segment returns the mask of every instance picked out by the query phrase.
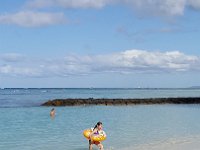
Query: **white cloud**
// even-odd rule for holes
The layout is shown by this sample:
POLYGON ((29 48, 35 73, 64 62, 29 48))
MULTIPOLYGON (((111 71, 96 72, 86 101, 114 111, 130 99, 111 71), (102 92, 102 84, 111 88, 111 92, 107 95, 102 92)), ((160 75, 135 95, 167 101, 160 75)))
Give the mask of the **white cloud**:
POLYGON ((43 78, 45 74, 40 70, 37 68, 32 68, 28 66, 26 67, 22 66, 24 67, 19 67, 8 65, 3 65, 1 66, 0 67, 0 76, 3 75, 9 76, 28 77, 42 77, 43 75, 43 78))
POLYGON ((2 65, 0 65, 0 75, 13 76, 38 77, 51 77, 58 76, 62 77, 76 75, 84 75, 98 73, 107 73, 111 72, 120 73, 158 73, 179 72, 196 71, 200 71, 200 57, 191 55, 187 55, 178 51, 161 52, 157 51, 132 50, 125 51, 111 54, 99 55, 87 55, 83 56, 79 55, 70 55, 63 58, 57 59, 43 59, 39 60, 26 61, 22 64, 11 63, 2 65))
MULTIPOLYGON (((30 8, 40 8, 53 7, 74 8, 74 9, 81 8, 92 8, 97 9, 102 8, 108 5, 114 5, 116 4, 121 5, 125 5, 131 8, 137 13, 152 16, 178 16, 183 15, 186 8, 189 7, 195 8, 196 10, 200 9, 200 0, 31 0, 26 3, 26 6, 28 6, 28 10, 30 10, 30 8)), ((28 11, 21 11, 19 12, 10 14, 8 13, 4 14, 0 14, 0 24, 14 24, 19 26, 28 27, 37 27, 57 24, 61 24, 66 22, 65 18, 64 13, 52 13, 48 12, 28 11)))
POLYGON ((158 16, 172 16, 183 15, 185 7, 185 0, 121 0, 123 1, 130 6, 133 7, 134 10, 136 10, 141 13, 146 14, 158 16))
POLYGON ((25 58, 25 56, 20 54, 14 53, 5 53, 7 54, 0 55, 0 57, 3 61, 8 62, 20 62, 24 60, 25 58))
POLYGON ((101 64, 101 68, 104 68, 104 71, 124 72, 141 72, 139 71, 146 72, 154 72, 183 71, 183 70, 188 71, 194 69, 192 65, 199 64, 200 61, 198 57, 194 56, 188 56, 184 54, 177 51, 167 52, 164 53, 160 52, 153 52, 138 50, 129 50, 123 52, 110 55, 111 56, 107 55, 98 56, 94 57, 94 62, 96 61, 100 62, 97 64, 101 64))
MULTIPOLYGON (((109 3, 114 2, 114 0, 32 0, 34 1, 30 1, 26 4, 30 7, 37 8, 49 7, 56 6, 68 8, 101 8, 108 4, 111 4, 109 3)), ((115 0, 117 1, 119 0, 115 0)))
POLYGON ((200 9, 200 0, 188 0, 188 5, 196 9, 200 9))
POLYGON ((63 13, 54 13, 40 12, 26 11, 23 11, 12 14, 1 14, 0 17, 0 24, 15 24, 19 26, 28 27, 37 27, 49 25, 58 24, 64 23, 66 21, 63 13))
POLYGON ((198 9, 200 9, 200 1, 198 0, 32 0, 34 1, 29 1, 27 5, 30 7, 35 8, 55 7, 55 6, 59 7, 70 8, 101 8, 108 5, 117 4, 121 5, 122 4, 126 5, 133 8, 134 11, 147 15, 160 16, 177 16, 182 15, 184 14, 184 10, 189 6, 198 9))

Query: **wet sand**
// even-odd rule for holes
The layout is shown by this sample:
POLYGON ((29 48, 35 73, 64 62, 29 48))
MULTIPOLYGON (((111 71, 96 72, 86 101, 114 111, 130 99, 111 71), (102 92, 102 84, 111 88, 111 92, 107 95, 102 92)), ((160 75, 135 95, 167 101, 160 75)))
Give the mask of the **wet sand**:
POLYGON ((150 143, 145 145, 144 143, 144 145, 140 145, 136 147, 130 147, 122 149, 120 150, 199 150, 200 144, 200 137, 195 137, 197 138, 187 138, 183 139, 185 138, 175 139, 170 139, 161 143, 161 142, 150 143))

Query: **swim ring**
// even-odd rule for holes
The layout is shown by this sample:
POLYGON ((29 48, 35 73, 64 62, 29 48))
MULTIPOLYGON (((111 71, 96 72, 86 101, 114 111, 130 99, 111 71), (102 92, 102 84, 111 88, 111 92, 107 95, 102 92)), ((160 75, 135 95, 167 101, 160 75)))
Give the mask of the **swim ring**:
MULTIPOLYGON (((91 140, 97 142, 104 141, 106 138, 106 133, 103 131, 100 132, 100 133, 92 135, 91 139, 93 139, 91 140)), ((83 131, 83 133, 84 137, 88 139, 89 141, 90 139, 90 134, 92 133, 93 129, 87 129, 83 131)))

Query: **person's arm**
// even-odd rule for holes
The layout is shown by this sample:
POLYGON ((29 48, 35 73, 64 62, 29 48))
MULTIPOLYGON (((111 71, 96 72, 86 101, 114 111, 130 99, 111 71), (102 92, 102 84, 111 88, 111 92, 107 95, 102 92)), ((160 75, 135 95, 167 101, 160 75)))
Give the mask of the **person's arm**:
POLYGON ((90 141, 92 136, 92 135, 97 132, 97 129, 95 129, 91 132, 90 137, 90 141))

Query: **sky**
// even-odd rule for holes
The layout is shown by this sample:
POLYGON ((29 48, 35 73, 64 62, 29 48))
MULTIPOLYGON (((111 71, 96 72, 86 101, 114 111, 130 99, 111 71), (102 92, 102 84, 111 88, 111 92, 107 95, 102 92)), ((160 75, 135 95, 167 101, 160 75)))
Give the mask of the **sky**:
POLYGON ((200 0, 104 0, 18 0, 16 1, 10 0, 0 1, 0 88, 91 88, 89 87, 104 88, 182 88, 200 85, 200 0))

